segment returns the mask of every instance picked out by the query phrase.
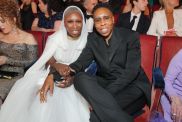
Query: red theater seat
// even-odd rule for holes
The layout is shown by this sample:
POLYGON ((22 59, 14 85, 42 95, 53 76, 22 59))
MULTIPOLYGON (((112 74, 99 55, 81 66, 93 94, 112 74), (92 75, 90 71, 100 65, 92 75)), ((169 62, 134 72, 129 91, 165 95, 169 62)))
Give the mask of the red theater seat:
MULTIPOLYGON (((157 37, 148 35, 140 35, 141 51, 141 60, 142 66, 149 79, 152 85, 152 73, 153 69, 155 66, 156 55, 155 51, 156 53, 157 37)), ((135 122, 147 122, 148 120, 150 111, 148 107, 146 106, 144 108, 143 107, 144 113, 139 116, 135 118, 135 122)))
POLYGON ((159 66, 165 76, 166 72, 166 71, 168 67, 168 65, 173 56, 181 49, 182 49, 182 37, 162 37, 160 51, 160 62, 159 66))
POLYGON ((45 47, 46 42, 48 38, 48 36, 52 35, 54 32, 48 32, 44 33, 44 39, 43 46, 45 47))
POLYGON ((38 56, 40 57, 43 51, 43 47, 44 49, 43 44, 44 43, 42 43, 44 38, 43 35, 44 35, 43 32, 37 31, 26 31, 32 34, 35 38, 37 40, 38 46, 38 56))

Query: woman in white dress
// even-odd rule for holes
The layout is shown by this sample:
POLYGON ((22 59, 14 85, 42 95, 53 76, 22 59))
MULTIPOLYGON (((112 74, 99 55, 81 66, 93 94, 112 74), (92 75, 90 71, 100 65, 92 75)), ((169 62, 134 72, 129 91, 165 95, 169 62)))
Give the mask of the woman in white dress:
MULTIPOLYGON (((64 64, 69 64, 75 61, 78 57, 85 46, 87 39, 87 33, 83 14, 80 9, 74 6, 69 6, 64 12, 63 17, 63 21, 59 30, 49 37, 44 51, 42 55, 38 61, 27 71, 23 78, 22 78, 16 82, 5 101, 1 108, 0 113, 0 122, 89 122, 89 114, 90 114, 88 105, 84 98, 75 90, 73 84, 69 87, 65 88, 54 87, 54 92, 53 96, 47 95, 47 103, 40 103, 39 90, 47 77, 50 70, 49 67, 45 66, 46 62, 53 57, 58 62, 64 64), (69 18, 75 19, 67 22, 78 22, 74 17, 79 14, 81 18, 81 23, 82 27, 79 33, 80 33, 78 37, 71 38, 68 29, 65 23, 67 17, 64 16, 75 16, 69 18)), ((73 32, 77 33, 75 30, 73 32)))

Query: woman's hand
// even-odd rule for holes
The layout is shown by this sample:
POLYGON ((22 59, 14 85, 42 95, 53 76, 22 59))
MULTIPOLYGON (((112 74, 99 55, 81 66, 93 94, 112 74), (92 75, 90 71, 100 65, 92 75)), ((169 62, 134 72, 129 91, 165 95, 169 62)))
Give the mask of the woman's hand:
POLYGON ((173 29, 171 29, 164 32, 165 37, 166 36, 177 36, 176 31, 173 29))
POLYGON ((40 94, 40 102, 43 103, 47 101, 47 93, 49 89, 50 93, 50 96, 54 95, 53 94, 54 86, 53 75, 51 74, 52 75, 48 75, 42 87, 39 92, 40 94))
POLYGON ((70 86, 74 83, 73 82, 74 77, 73 76, 70 76, 66 77, 63 81, 56 85, 57 86, 63 88, 65 88, 70 86))
POLYGON ((53 67, 55 68, 57 72, 59 72, 60 75, 64 77, 65 77, 69 76, 70 72, 70 67, 68 65, 59 63, 54 63, 53 67))
POLYGON ((2 65, 6 64, 7 60, 7 57, 5 56, 0 56, 0 65, 2 65))
POLYGON ((172 118, 174 122, 181 122, 182 120, 182 101, 180 97, 176 96, 172 96, 171 99, 171 112, 172 118))

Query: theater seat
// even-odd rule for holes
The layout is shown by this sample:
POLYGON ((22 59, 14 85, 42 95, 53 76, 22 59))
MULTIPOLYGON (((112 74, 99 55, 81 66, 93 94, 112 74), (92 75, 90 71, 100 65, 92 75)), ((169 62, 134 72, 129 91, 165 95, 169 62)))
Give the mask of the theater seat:
MULTIPOLYGON (((144 70, 146 74, 150 81, 151 85, 152 85, 152 73, 154 66, 155 68, 156 57, 156 53, 157 37, 149 35, 140 35, 141 52, 141 63, 144 70)), ((150 111, 148 107, 146 105, 143 109, 144 113, 143 113, 135 118, 135 122, 147 122, 148 120, 150 111)))
POLYGON ((54 32, 45 32, 44 35, 43 47, 45 47, 46 42, 48 38, 48 36, 52 35, 54 32))
POLYGON ((44 33, 43 35, 44 32, 36 31, 26 31, 32 34, 35 38, 37 40, 38 46, 38 56, 40 57, 43 51, 44 46, 43 48, 43 42, 42 44, 44 37, 43 38, 44 33))
POLYGON ((160 54, 160 61, 159 66, 163 73, 163 75, 165 75, 170 61, 175 54, 181 49, 182 49, 182 37, 162 37, 161 41, 160 54))

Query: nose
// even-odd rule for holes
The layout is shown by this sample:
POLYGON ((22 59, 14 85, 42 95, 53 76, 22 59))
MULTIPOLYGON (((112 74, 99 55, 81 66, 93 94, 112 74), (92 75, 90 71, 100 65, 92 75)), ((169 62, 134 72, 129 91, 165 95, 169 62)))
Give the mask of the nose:
POLYGON ((77 27, 77 22, 74 22, 73 24, 73 28, 76 29, 77 27))
POLYGON ((105 19, 103 17, 100 22, 100 25, 103 25, 101 26, 105 25, 105 19))

